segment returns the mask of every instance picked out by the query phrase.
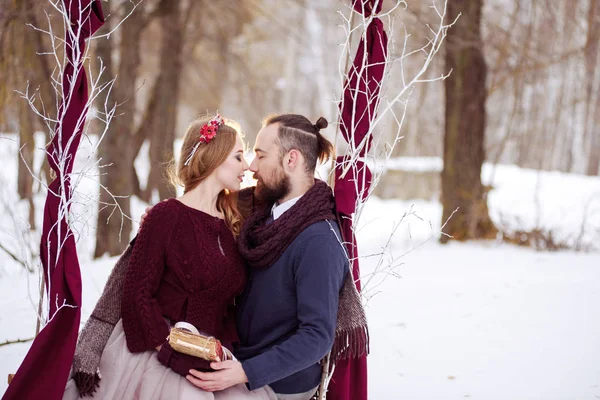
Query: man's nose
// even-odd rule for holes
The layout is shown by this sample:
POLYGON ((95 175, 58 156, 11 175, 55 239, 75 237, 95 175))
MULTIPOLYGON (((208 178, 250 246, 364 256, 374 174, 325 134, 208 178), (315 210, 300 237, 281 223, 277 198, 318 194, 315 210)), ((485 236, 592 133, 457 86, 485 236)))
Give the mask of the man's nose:
POLYGON ((258 168, 256 158, 254 158, 249 167, 250 171, 254 172, 254 173, 258 172, 258 168))

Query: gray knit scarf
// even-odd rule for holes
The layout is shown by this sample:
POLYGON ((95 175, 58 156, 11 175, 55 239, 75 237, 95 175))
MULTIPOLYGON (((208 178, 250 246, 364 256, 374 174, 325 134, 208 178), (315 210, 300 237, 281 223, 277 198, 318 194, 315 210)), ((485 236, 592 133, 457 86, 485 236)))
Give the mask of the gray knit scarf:
MULTIPOLYGON (((271 223, 266 223, 271 214, 272 204, 254 205, 252 214, 246 219, 238 238, 238 246, 240 253, 252 268, 263 269, 271 267, 298 235, 310 225, 320 221, 327 221, 336 219, 335 210, 335 202, 331 188, 324 182, 320 180, 315 180, 315 184, 308 190, 292 208, 275 221, 271 223)), ((332 361, 340 359, 359 357, 368 352, 369 336, 365 314, 351 271, 344 281, 340 294, 336 330, 331 356, 332 361)), ((243 196, 240 196, 240 202, 243 202, 243 196)), ((341 247, 344 241, 340 240, 341 247)))

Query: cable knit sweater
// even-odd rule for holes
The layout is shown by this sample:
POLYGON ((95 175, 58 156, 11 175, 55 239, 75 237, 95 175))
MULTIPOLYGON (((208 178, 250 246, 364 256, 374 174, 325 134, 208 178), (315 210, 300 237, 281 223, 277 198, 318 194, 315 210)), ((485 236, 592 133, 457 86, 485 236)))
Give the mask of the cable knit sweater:
POLYGON ((187 206, 174 198, 153 206, 144 222, 134 245, 124 283, 121 314, 128 347, 131 352, 140 352, 153 349, 165 342, 169 328, 165 319, 172 322, 185 321, 194 325, 201 331, 219 338, 226 346, 238 341, 233 307, 234 299, 244 288, 246 277, 244 262, 238 252, 234 238, 224 221, 187 206))

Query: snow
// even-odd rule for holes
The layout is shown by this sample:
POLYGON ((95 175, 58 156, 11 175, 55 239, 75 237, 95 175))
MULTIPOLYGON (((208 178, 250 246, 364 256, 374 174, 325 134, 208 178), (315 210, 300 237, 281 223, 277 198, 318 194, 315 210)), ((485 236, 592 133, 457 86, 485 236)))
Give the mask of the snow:
MULTIPOLYGON (((493 188, 489 193, 488 204, 491 218, 496 224, 511 232, 517 229, 528 231, 538 228, 546 232, 551 231, 555 239, 572 247, 579 244, 582 248, 600 250, 600 178, 574 174, 570 174, 553 171, 540 171, 507 165, 484 163, 481 175, 482 183, 493 188)), ((380 171, 388 170, 412 172, 441 172, 443 168, 443 160, 438 157, 397 157, 389 160, 385 165, 382 161, 370 162, 370 167, 380 171)), ((440 216, 432 219, 437 223, 441 217, 441 211, 440 216)))
POLYGON ((395 158, 391 158, 386 162, 378 160, 374 163, 368 163, 371 167, 374 165, 381 166, 388 170, 394 170, 415 171, 419 172, 428 171, 432 171, 441 172, 443 168, 443 160, 439 157, 397 157, 395 158))
POLYGON ((539 253, 506 245, 454 244, 445 247, 432 243, 407 256, 401 271, 402 279, 388 279, 379 288, 380 293, 368 301, 368 313, 373 351, 369 359, 370 371, 370 397, 374 399, 587 399, 600 395, 600 366, 597 362, 600 352, 600 325, 598 318, 600 299, 599 257, 595 254, 553 253, 539 253))
MULTIPOLYGON (((369 391, 371 399, 595 399, 600 395, 600 252, 540 252, 495 242, 439 244, 437 240, 441 216, 441 206, 438 202, 383 200, 373 197, 364 209, 358 231, 362 275, 372 342, 369 360, 369 391), (382 249, 404 213, 407 213, 386 248, 382 249), (396 266, 392 271, 387 266, 391 263, 396 266), (380 252, 385 262, 380 264, 380 252)), ((563 238, 573 238, 585 221, 583 238, 588 242, 597 244, 600 225, 600 179, 568 174, 534 171, 501 165, 496 167, 489 199, 490 214, 497 222, 501 218, 528 227, 536 224, 552 228, 563 238)), ((31 337, 35 330, 38 280, 0 251, 0 342, 31 337)), ((85 179, 82 183, 82 198, 75 211, 83 214, 78 242, 83 282, 82 326, 91 311, 117 258, 92 259, 95 227, 95 205, 84 196, 98 194, 93 181, 85 179)), ((13 135, 1 134, 0 157, 3 161, 1 204, 11 206, 0 211, 0 242, 18 246, 17 234, 11 216, 22 222, 27 220, 26 205, 17 200, 15 191, 17 164, 15 153, 18 144, 13 135)), ((0 346, 0 394, 6 390, 6 375, 16 371, 31 344, 0 346)), ((93 157, 94 141, 83 141, 78 166, 87 165, 93 157)), ((146 205, 138 200, 132 203, 134 221, 138 219, 146 205)), ((44 192, 36 194, 37 218, 40 227, 44 192)), ((143 154, 135 165, 140 171, 148 169, 143 154)), ((489 183, 491 168, 485 165, 482 177, 489 183)), ((432 160, 415 160, 415 164, 430 165, 432 160)))
POLYGON ((485 164, 482 173, 483 184, 491 184, 494 188, 489 195, 490 216, 499 224, 503 220, 508 227, 530 230, 536 227, 552 231, 558 239, 572 245, 578 242, 585 246, 600 250, 600 178, 551 171, 543 172, 511 166, 497 166, 495 173, 491 165, 485 164))

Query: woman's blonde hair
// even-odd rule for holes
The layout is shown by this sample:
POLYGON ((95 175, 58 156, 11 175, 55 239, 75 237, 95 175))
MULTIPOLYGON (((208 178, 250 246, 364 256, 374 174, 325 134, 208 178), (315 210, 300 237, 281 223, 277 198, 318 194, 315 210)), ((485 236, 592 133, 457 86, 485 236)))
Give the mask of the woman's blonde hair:
MULTIPOLYGON (((169 174, 171 182, 175 185, 182 185, 185 193, 190 191, 217 169, 223 163, 234 148, 238 135, 243 136, 236 122, 224 119, 224 124, 220 126, 214 138, 208 143, 200 144, 194 154, 189 163, 184 165, 198 142, 202 126, 210 121, 213 116, 208 116, 194 120, 189 126, 184 137, 179 160, 176 167, 171 169, 169 174)), ((242 222, 242 217, 237 206, 237 193, 224 189, 219 195, 217 201, 217 209, 223 213, 227 225, 236 238, 239 233, 242 222)))

